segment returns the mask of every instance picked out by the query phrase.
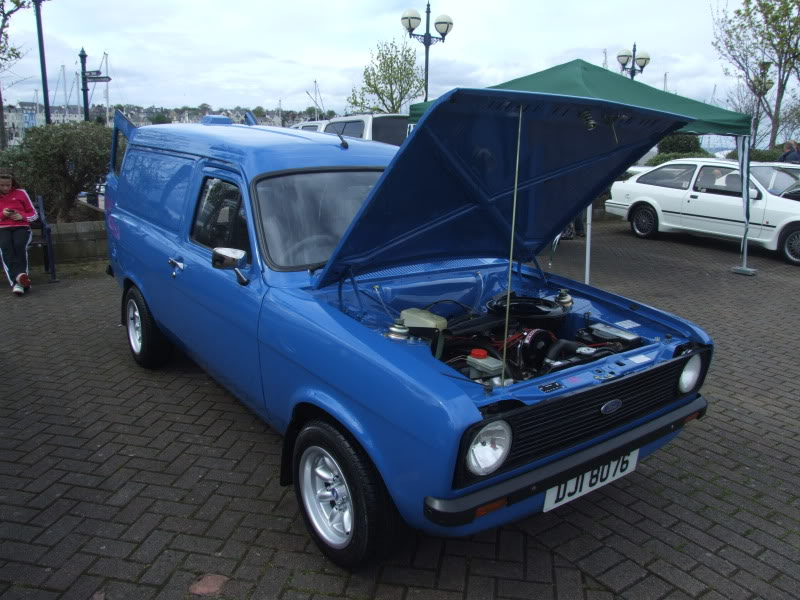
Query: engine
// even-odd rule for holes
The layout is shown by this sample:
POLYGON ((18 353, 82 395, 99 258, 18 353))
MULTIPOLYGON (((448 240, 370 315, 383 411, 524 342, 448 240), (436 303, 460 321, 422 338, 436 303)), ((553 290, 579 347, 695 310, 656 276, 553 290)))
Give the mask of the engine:
MULTIPOLYGON (((631 332, 599 322, 590 322, 581 315, 570 315, 572 300, 567 291, 563 290, 554 300, 536 297, 498 295, 487 303, 484 311, 477 313, 464 305, 459 306, 462 310, 446 319, 430 311, 434 305, 422 309, 414 308, 402 311, 401 317, 410 335, 430 340, 433 355, 472 380, 502 386, 501 377, 505 374, 505 386, 514 381, 523 381, 634 348, 642 344, 643 340, 631 332), (569 317, 582 325, 578 328, 566 322, 569 317), (567 338, 565 331, 575 332, 567 338), (508 326, 504 325, 508 314, 508 326)), ((442 300, 433 304, 455 301, 442 300)))

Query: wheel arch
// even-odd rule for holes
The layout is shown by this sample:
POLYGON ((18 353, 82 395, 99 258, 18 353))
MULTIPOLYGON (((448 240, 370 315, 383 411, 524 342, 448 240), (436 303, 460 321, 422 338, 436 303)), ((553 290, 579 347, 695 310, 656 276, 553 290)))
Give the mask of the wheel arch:
POLYGON ((660 225, 662 214, 660 208, 655 202, 648 198, 637 198, 628 208, 626 219, 627 221, 631 221, 632 215, 635 211, 635 210, 643 205, 645 205, 653 209, 656 213, 659 218, 659 223, 660 225))

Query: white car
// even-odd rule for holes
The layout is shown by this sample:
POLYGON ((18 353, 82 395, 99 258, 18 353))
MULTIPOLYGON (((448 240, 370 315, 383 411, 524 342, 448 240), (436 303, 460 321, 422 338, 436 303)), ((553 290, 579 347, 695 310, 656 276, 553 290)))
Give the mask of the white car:
MULTIPOLYGON (((730 159, 676 159, 646 172, 613 184, 610 197, 605 204, 606 212, 628 219, 634 234, 643 238, 654 237, 659 232, 680 231, 740 240, 744 232, 744 214, 741 193, 741 178, 737 163, 730 159)), ((784 163, 762 163, 752 162, 750 188, 751 205, 748 238, 752 244, 777 251, 791 264, 800 265, 800 185, 795 185, 800 179, 800 165, 784 163)))

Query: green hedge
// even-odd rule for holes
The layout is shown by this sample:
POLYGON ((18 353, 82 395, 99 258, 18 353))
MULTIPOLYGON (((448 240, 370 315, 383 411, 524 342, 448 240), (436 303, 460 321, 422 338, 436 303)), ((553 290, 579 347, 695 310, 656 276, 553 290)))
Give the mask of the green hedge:
POLYGON ((714 157, 709 153, 700 149, 701 151, 681 153, 677 152, 669 153, 660 153, 646 161, 646 166, 657 166, 671 160, 686 158, 705 158, 714 157))
MULTIPOLYGON (((770 149, 751 149, 749 155, 751 161, 764 162, 776 162, 783 152, 782 146, 770 149)), ((726 158, 733 159, 738 159, 738 152, 734 150, 726 154, 726 158)))
POLYGON ((661 140, 658 145, 658 154, 669 154, 680 153, 685 154, 698 152, 702 150, 700 142, 700 138, 696 135, 686 134, 670 134, 661 140))

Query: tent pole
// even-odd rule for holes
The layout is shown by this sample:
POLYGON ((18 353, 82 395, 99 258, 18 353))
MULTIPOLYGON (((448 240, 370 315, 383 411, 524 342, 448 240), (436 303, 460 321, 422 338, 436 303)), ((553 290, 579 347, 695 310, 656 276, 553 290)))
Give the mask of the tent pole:
POLYGON ((591 254, 592 224, 593 203, 586 208, 586 219, 585 234, 586 238, 585 261, 585 268, 584 283, 588 285, 590 282, 591 254))
POLYGON ((747 267, 748 236, 750 215, 749 180, 750 173, 749 164, 749 148, 750 136, 739 135, 736 139, 739 162, 739 167, 742 183, 742 194, 744 218, 744 228, 741 247, 742 264, 731 268, 732 273, 753 276, 757 274, 757 269, 747 267))

